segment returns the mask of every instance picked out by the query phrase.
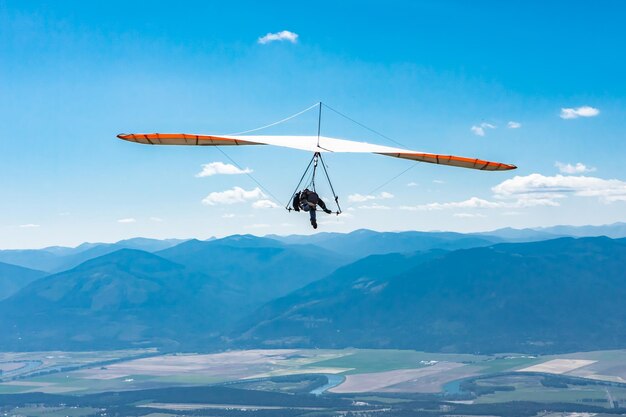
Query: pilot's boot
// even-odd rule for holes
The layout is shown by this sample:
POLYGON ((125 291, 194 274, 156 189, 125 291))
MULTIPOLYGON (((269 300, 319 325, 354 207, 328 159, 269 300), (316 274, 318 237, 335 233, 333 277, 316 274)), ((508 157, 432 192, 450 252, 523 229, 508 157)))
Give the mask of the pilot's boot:
POLYGON ((317 223, 315 219, 311 219, 311 225, 312 225, 314 229, 317 229, 317 223))

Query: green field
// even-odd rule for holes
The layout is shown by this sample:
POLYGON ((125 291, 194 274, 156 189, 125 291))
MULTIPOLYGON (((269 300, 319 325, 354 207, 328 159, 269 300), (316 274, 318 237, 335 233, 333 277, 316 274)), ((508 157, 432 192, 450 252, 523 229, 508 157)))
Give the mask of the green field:
MULTIPOLYGON (((514 354, 484 355, 430 353, 403 350, 345 349, 341 350, 304 349, 300 350, 265 350, 233 351, 210 354, 176 354, 158 355, 155 351, 144 350, 101 352, 60 352, 6 353, 0 354, 4 361, 41 361, 40 372, 69 367, 69 371, 56 372, 38 376, 21 375, 19 379, 6 380, 0 384, 0 394, 38 392, 64 394, 80 394, 184 386, 200 386, 225 383, 239 383, 243 388, 267 391, 302 391, 308 387, 308 383, 295 380, 276 381, 275 378, 307 374, 341 374, 361 390, 368 380, 386 381, 373 390, 357 391, 362 398, 372 397, 385 398, 393 402, 400 394, 433 393, 452 381, 478 378, 476 383, 483 387, 513 386, 515 391, 498 391, 494 393, 479 393, 475 403, 493 403, 531 399, 544 402, 563 401, 608 406, 607 384, 601 385, 571 385, 566 388, 551 388, 541 384, 542 376, 516 372, 521 369, 555 360, 562 361, 573 360, 572 368, 564 371, 564 376, 619 382, 626 371, 626 351, 589 352, 535 357, 514 354), (580 360, 587 360, 584 365, 576 365, 580 360)), ((610 388, 613 400, 626 404, 626 385, 613 384, 610 388)))
POLYGON ((19 407, 11 410, 10 415, 26 416, 31 417, 77 417, 92 416, 100 410, 94 408, 82 407, 79 408, 75 407, 19 407))
POLYGON ((465 354, 447 354, 429 353, 406 350, 386 350, 364 349, 363 350, 351 349, 352 350, 336 351, 342 355, 336 358, 314 363, 314 367, 349 368, 353 368, 343 374, 350 374, 367 373, 389 371, 399 369, 408 369, 419 368, 427 366, 424 362, 435 361, 442 361, 468 363, 483 362, 487 357, 465 354))

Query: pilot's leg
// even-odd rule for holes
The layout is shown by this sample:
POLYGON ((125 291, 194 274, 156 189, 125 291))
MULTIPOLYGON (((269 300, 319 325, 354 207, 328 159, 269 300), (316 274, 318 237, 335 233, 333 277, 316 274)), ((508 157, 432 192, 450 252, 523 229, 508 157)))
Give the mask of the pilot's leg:
POLYGON ((309 210, 311 224, 315 230, 317 228, 316 215, 316 211, 314 207, 311 207, 310 212, 309 210))

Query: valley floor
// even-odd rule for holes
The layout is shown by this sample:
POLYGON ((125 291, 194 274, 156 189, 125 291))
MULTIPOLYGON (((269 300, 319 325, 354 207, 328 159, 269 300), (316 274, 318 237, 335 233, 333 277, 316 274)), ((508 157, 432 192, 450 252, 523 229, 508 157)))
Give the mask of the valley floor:
MULTIPOLYGON (((533 356, 516 354, 484 355, 430 353, 403 350, 376 350, 346 349, 342 350, 306 349, 246 350, 204 354, 162 354, 153 349, 97 352, 56 352, 0 353, 0 406, 5 398, 21 398, 8 394, 20 394, 26 398, 37 393, 60 395, 96 396, 101 393, 200 387, 221 387, 247 390, 251 393, 289 393, 343 401, 348 398, 351 404, 375 408, 382 413, 388 406, 394 409, 419 400, 435 401, 453 407, 479 407, 523 401, 547 404, 565 403, 615 412, 626 405, 626 350, 586 352, 544 356, 533 356)), ((289 405, 282 407, 280 401, 265 403, 174 401, 153 398, 133 405, 146 411, 155 410, 172 413, 206 410, 255 410, 261 414, 265 410, 324 410, 326 406, 307 402, 300 406, 289 405)), ((54 404, 48 404, 45 415, 55 415, 54 404)), ((84 407, 88 411, 99 409, 91 403, 84 407)), ((68 415, 82 415, 75 410, 68 415)))

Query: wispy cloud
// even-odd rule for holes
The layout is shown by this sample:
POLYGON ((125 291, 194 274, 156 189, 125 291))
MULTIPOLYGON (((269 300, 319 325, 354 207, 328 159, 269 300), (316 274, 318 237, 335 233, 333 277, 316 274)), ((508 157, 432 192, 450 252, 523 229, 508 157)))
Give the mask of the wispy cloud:
POLYGON ((498 202, 490 201, 476 197, 465 200, 456 202, 450 202, 440 203, 438 202, 413 206, 400 206, 400 209, 412 211, 430 211, 460 208, 496 208, 503 207, 503 202, 498 202))
POLYGON ((522 124, 518 122, 514 121, 509 121, 507 124, 507 128, 512 129, 518 129, 522 127, 522 124))
POLYGON ((281 41, 285 41, 296 44, 299 36, 299 35, 291 31, 283 30, 283 31, 272 33, 268 33, 258 39, 258 44, 267 44, 272 42, 281 41))
POLYGON ((116 222, 120 223, 125 224, 131 223, 135 223, 136 221, 136 219, 134 218, 124 218, 116 220, 118 221, 116 222))
POLYGON ((438 184, 443 184, 446 182, 442 180, 438 180, 436 179, 432 181, 433 183, 438 184))
POLYGON ((220 192, 212 192, 202 200, 202 204, 212 206, 226 204, 228 205, 238 203, 242 203, 247 201, 258 200, 266 197, 259 187, 253 189, 248 191, 240 187, 233 187, 232 189, 220 192))
POLYGON ((229 175, 248 174, 253 172, 253 170, 248 168, 242 169, 230 164, 226 164, 222 162, 211 162, 213 163, 203 164, 201 172, 198 173, 194 176, 199 178, 212 176, 217 175, 229 175))
MULTIPOLYGON (((616 179, 606 179, 585 176, 563 175, 547 176, 537 173, 524 176, 518 176, 504 181, 492 188, 493 199, 486 199, 475 197, 460 201, 446 202, 437 202, 412 206, 400 206, 400 210, 419 211, 431 211, 457 209, 473 210, 486 209, 508 209, 505 215, 516 215, 521 213, 510 209, 518 209, 532 207, 557 207, 561 205, 560 201, 570 196, 596 198, 601 202, 607 204, 626 200, 626 182, 616 179)), ((573 166, 574 171, 577 166, 573 166)))
POLYGON ((383 205, 376 203, 371 203, 373 204, 366 205, 362 205, 358 207, 359 209, 374 210, 387 210, 391 209, 391 207, 384 205, 383 205))
POLYGON ((153 216, 154 217, 150 217, 150 221, 159 223, 164 221, 165 220, 159 217, 153 216))
POLYGON ((418 183, 414 182, 409 182, 408 184, 407 182, 407 187, 414 187, 418 186, 418 183))
POLYGON ((495 129, 496 127, 495 125, 488 123, 484 122, 479 125, 473 125, 470 129, 475 135, 480 136, 485 136, 486 131, 484 130, 487 129, 495 129))
POLYGON ((227 219, 234 218, 237 216, 233 213, 226 213, 221 216, 221 217, 227 219))
POLYGON ((574 119, 580 117, 592 117, 596 116, 600 113, 599 109, 588 106, 583 106, 575 108, 562 108, 560 114, 561 119, 574 119))
POLYGON ((459 218, 483 218, 487 217, 483 214, 479 213, 454 213, 453 216, 459 218))
POLYGON ((363 202, 375 200, 385 200, 394 198, 394 195, 388 192, 382 192, 376 195, 372 195, 352 194, 348 196, 348 202, 363 202))
POLYGON ((549 201, 557 205, 556 200, 564 198, 569 195, 581 197, 595 197, 606 204, 618 201, 626 201, 626 182, 615 179, 606 179, 584 176, 565 176, 561 175, 547 176, 536 173, 525 176, 519 176, 506 180, 491 189, 498 198, 515 198, 519 200, 540 200, 549 201))
POLYGON ((277 208, 280 206, 279 205, 270 200, 266 199, 262 199, 262 200, 255 201, 252 205, 253 208, 260 209, 273 208, 277 208))
POLYGON ((596 168, 592 167, 588 167, 580 162, 574 165, 567 163, 568 164, 562 163, 557 161, 554 166, 557 167, 561 173, 570 174, 578 174, 592 172, 596 171, 596 168))
POLYGON ((27 223, 29 224, 24 224, 18 226, 21 228, 39 228, 40 226, 39 224, 27 223))

